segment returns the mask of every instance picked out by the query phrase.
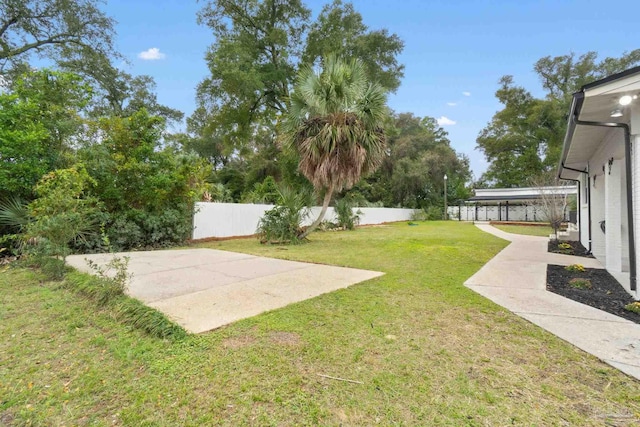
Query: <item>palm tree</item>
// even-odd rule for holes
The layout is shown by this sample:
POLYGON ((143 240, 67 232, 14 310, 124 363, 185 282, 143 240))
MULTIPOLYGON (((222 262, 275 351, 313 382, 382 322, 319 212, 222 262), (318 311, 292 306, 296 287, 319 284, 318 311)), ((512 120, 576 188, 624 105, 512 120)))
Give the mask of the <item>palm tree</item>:
POLYGON ((385 91, 378 85, 368 81, 363 63, 357 59, 346 61, 330 54, 323 62, 322 72, 316 72, 310 67, 302 68, 297 77, 283 128, 283 143, 299 151, 299 170, 312 183, 318 194, 324 193, 323 205, 319 216, 300 237, 304 238, 316 228, 323 219, 334 192, 351 188, 365 175, 374 171, 379 167, 384 157, 386 141, 383 123, 388 116, 385 91))

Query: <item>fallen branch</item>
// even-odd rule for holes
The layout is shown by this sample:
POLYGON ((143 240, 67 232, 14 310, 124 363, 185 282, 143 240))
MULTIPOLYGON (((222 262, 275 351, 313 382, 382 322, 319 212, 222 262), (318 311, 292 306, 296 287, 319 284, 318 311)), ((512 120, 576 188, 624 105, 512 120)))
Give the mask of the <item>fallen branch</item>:
POLYGON ((360 384, 364 384, 363 382, 354 380, 347 379, 336 377, 331 376, 322 374, 316 374, 319 376, 325 378, 341 381, 352 383, 360 384))

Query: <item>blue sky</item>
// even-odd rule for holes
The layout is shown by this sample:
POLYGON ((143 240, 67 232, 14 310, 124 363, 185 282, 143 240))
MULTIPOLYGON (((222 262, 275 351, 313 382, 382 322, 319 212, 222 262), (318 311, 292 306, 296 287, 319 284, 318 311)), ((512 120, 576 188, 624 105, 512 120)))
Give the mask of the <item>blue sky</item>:
MULTIPOLYGON (((637 18, 640 14, 640 2, 636 0, 621 0, 611 3, 601 1, 469 0, 353 0, 355 7, 363 15, 364 23, 373 29, 386 28, 404 40, 405 48, 399 59, 405 66, 405 76, 397 93, 389 96, 389 104, 396 112, 411 112, 419 116, 429 116, 440 119, 448 133, 454 150, 469 155, 473 172, 478 178, 487 166, 482 153, 475 149, 477 135, 500 107, 494 96, 499 78, 507 73, 513 75, 516 82, 537 95, 542 96, 541 86, 532 66, 540 57, 597 51, 601 57, 616 56, 639 47, 640 33, 637 18)), ((195 87, 208 73, 204 57, 207 48, 214 40, 209 29, 196 23, 196 14, 204 2, 181 0, 109 0, 104 10, 117 21, 117 48, 131 63, 123 67, 132 74, 148 74, 156 79, 159 102, 190 114, 195 107, 195 87), (145 56, 159 59, 143 59, 138 56, 143 52, 149 53, 145 56)), ((306 0, 315 17, 327 0, 306 0)))

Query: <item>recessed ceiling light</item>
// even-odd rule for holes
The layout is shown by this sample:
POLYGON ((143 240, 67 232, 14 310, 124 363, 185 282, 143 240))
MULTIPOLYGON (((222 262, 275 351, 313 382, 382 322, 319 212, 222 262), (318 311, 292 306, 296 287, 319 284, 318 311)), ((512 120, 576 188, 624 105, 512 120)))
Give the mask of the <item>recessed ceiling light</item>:
POLYGON ((633 98, 629 95, 623 95, 619 100, 619 104, 624 106, 628 105, 632 102, 633 98))
POLYGON ((621 117, 623 116, 623 112, 621 108, 616 108, 618 109, 613 110, 610 115, 613 118, 621 117))

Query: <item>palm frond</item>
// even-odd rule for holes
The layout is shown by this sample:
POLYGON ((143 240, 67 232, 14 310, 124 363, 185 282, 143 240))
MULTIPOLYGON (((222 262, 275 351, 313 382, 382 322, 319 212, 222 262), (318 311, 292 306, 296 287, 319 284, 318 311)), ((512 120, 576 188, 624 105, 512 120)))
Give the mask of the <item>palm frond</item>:
POLYGON ((29 221, 29 213, 27 208, 27 204, 17 197, 10 197, 4 201, 0 201, 0 225, 14 227, 21 229, 26 226, 29 221))

